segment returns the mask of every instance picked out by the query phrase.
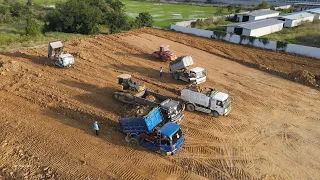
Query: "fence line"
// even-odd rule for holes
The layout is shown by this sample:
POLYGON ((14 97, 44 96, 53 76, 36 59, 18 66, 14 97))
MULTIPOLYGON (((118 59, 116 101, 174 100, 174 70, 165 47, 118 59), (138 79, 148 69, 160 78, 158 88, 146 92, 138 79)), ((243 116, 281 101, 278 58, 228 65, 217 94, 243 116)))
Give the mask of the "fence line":
POLYGON ((218 39, 226 41, 237 44, 249 45, 250 46, 266 49, 273 50, 279 50, 291 53, 303 55, 311 57, 319 58, 320 60, 320 48, 313 47, 294 44, 289 44, 278 41, 267 40, 262 38, 258 38, 245 36, 241 36, 220 31, 213 31, 205 30, 194 28, 184 27, 171 24, 170 28, 173 30, 185 33, 193 34, 199 36, 209 38, 218 39))

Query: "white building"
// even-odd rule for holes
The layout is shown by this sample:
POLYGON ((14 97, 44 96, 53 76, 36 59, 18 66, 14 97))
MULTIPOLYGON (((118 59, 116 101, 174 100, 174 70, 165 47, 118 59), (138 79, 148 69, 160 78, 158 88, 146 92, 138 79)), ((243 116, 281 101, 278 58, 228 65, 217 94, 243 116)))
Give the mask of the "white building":
POLYGON ((246 13, 240 13, 236 15, 236 18, 237 22, 242 22, 253 21, 262 19, 266 19, 271 17, 275 17, 279 15, 279 13, 278 11, 270 10, 256 10, 258 11, 254 11, 246 13))
POLYGON ((287 14, 277 17, 278 20, 281 20, 285 22, 284 25, 284 27, 292 27, 299 26, 301 23, 306 22, 313 22, 314 16, 315 15, 310 13, 304 12, 296 12, 298 13, 293 13, 287 14))
POLYGON ((249 22, 234 23, 234 24, 227 25, 227 32, 232 33, 234 33, 238 35, 242 35, 258 37, 273 33, 282 30, 284 22, 276 19, 265 19, 261 20, 249 22))
POLYGON ((314 20, 319 20, 320 18, 320 8, 316 8, 314 9, 310 9, 305 11, 312 14, 314 14, 314 20))

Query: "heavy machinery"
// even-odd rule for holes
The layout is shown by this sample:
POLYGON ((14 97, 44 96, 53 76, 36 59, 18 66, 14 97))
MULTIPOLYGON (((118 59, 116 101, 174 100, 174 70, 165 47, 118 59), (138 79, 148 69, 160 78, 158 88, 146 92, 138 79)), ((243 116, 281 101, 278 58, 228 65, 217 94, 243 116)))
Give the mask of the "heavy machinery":
POLYGON ((161 112, 164 118, 164 122, 173 122, 179 124, 184 117, 183 110, 184 112, 184 105, 178 101, 171 99, 168 97, 152 91, 146 89, 145 86, 140 85, 131 81, 131 76, 127 74, 123 74, 118 77, 118 82, 121 86, 118 92, 114 92, 113 96, 116 99, 127 104, 138 105, 153 107, 160 107, 161 112), (123 86, 129 86, 126 84, 133 84, 131 90, 131 91, 125 89, 131 89, 123 86))
POLYGON ((122 74, 117 77, 118 83, 118 90, 121 92, 128 93, 135 96, 141 96, 143 95, 145 90, 145 86, 132 81, 132 76, 128 74, 122 74))
POLYGON ((186 109, 189 111, 193 111, 195 110, 207 113, 212 113, 213 116, 217 118, 221 115, 227 115, 231 110, 231 99, 229 95, 225 93, 217 91, 216 89, 210 88, 205 88, 201 89, 197 87, 194 88, 194 85, 192 85, 189 87, 184 88, 181 92, 181 97, 186 103, 186 109))
POLYGON ((120 128, 122 132, 126 134, 126 141, 135 146, 139 146, 140 145, 157 152, 164 156, 176 154, 179 150, 184 144, 184 135, 181 129, 181 126, 175 123, 169 122, 165 123, 162 127, 160 127, 162 123, 163 119, 160 109, 158 107, 154 107, 147 115, 141 117, 121 118, 119 121, 120 128))
POLYGON ((169 50, 169 45, 160 45, 160 50, 158 51, 153 52, 153 54, 152 55, 159 59, 162 59, 164 61, 172 61, 176 59, 177 59, 177 57, 174 53, 169 50))
POLYGON ((48 59, 49 57, 53 61, 55 65, 62 68, 67 67, 69 67, 73 65, 74 63, 74 58, 71 54, 65 53, 64 53, 63 49, 63 45, 61 41, 56 41, 54 42, 50 42, 48 46, 48 59))
POLYGON ((188 71, 187 69, 188 67, 193 65, 194 63, 192 56, 184 56, 180 57, 174 61, 170 62, 169 66, 170 70, 170 74, 171 73, 173 78, 178 80, 179 79, 190 83, 194 83, 198 84, 202 83, 206 81, 206 73, 204 68, 198 67, 193 68, 188 71))

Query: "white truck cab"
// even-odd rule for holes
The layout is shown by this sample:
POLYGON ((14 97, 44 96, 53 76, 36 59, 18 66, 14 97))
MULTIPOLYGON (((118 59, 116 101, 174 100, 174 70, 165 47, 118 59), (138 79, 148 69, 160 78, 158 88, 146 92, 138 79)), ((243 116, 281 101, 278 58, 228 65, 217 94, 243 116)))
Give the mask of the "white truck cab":
POLYGON ((55 62, 55 66, 56 65, 60 67, 69 67, 73 65, 74 63, 74 57, 70 54, 62 54, 60 55, 59 55, 55 62))
POLYGON ((200 67, 195 67, 197 68, 192 68, 189 73, 190 78, 189 78, 191 83, 193 82, 197 82, 195 83, 198 84, 202 83, 206 81, 206 74, 205 69, 200 67))
POLYGON ((182 80, 186 82, 199 84, 205 82, 206 80, 206 73, 204 68, 198 67, 193 68, 189 70, 186 69, 194 64, 194 62, 192 56, 183 56, 181 57, 180 57, 174 61, 170 62, 169 66, 170 70, 171 75, 172 73, 173 78, 178 80, 178 79, 182 80))
POLYGON ((186 109, 189 111, 193 111, 195 110, 207 113, 212 113, 214 117, 217 117, 221 115, 227 115, 231 110, 231 99, 229 95, 225 93, 221 92, 219 92, 216 90, 212 88, 207 88, 208 91, 198 92, 193 90, 187 89, 183 89, 181 92, 181 97, 186 103, 186 109))

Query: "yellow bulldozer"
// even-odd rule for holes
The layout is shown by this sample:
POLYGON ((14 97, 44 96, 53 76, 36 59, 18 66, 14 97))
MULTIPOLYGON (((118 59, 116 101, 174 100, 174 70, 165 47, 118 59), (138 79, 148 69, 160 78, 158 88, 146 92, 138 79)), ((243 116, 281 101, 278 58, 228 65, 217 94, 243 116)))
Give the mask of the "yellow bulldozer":
MULTIPOLYGON (((132 76, 128 74, 122 74, 117 77, 118 83, 118 90, 127 94, 140 97, 144 95, 145 91, 145 86, 132 81, 132 76)), ((114 93, 115 99, 120 94, 116 92, 114 93)))

